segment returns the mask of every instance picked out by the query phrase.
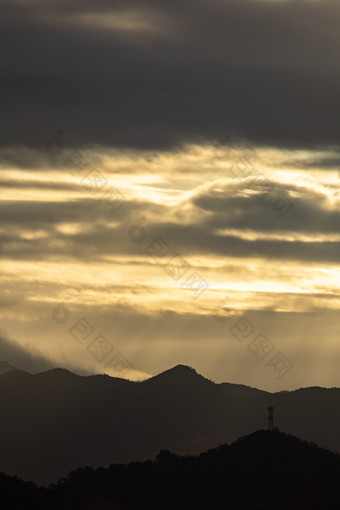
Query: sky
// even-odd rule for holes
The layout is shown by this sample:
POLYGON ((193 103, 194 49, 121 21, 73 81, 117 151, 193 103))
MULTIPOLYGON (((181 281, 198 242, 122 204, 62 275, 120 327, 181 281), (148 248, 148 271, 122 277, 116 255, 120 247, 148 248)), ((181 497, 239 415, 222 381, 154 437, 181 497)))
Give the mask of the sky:
POLYGON ((338 0, 202 0, 172 1, 0 0, 1 79, 0 168, 0 358, 32 372, 61 366, 80 374, 99 373, 140 381, 178 364, 189 365, 216 382, 240 383, 275 392, 309 386, 339 386, 340 224, 340 58, 340 5, 338 0))

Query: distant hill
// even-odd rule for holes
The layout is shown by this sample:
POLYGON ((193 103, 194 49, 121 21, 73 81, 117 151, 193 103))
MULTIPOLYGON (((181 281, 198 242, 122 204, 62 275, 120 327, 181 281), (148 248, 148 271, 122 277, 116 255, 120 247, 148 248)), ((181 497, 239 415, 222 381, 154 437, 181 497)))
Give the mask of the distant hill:
POLYGON ((12 370, 0 375, 0 471, 42 484, 47 484, 67 474, 70 470, 83 466, 107 466, 113 462, 128 462, 152 458, 162 449, 168 449, 177 454, 195 454, 223 443, 229 443, 240 437, 266 426, 267 405, 275 405, 275 423, 281 430, 340 453, 340 389, 307 388, 289 392, 270 393, 245 386, 226 383, 217 384, 201 376, 192 368, 180 365, 143 382, 133 382, 105 375, 79 376, 62 369, 56 369, 34 375, 21 371, 12 370))
POLYGON ((107 469, 86 467, 74 471, 47 490, 0 474, 1 502, 5 509, 18 510, 24 508, 28 510, 110 510, 223 510, 273 510, 315 510, 340 508, 340 456, 294 437, 277 431, 259 430, 229 445, 223 445, 195 456, 178 456, 167 450, 160 451, 155 460, 122 464, 112 464, 107 469))

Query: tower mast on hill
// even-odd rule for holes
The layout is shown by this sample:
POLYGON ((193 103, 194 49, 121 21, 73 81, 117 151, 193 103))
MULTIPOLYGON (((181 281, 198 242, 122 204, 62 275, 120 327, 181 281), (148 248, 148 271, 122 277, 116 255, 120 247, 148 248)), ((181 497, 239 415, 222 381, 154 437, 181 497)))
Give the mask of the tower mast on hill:
POLYGON ((274 407, 272 406, 268 406, 268 430, 274 430, 274 407))

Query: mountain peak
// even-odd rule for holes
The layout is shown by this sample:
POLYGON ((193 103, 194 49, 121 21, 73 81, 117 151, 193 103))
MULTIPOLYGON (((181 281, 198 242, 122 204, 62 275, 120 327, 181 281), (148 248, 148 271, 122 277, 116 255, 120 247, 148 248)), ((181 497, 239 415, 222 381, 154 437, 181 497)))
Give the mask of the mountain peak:
POLYGON ((195 383, 207 383, 214 384, 213 382, 199 374, 196 370, 189 366, 181 364, 179 364, 145 381, 146 382, 150 381, 154 381, 161 382, 159 381, 170 382, 177 382, 182 384, 195 383))
POLYGON ((63 377, 67 376, 67 377, 71 376, 75 377, 79 377, 78 375, 66 369, 60 367, 54 368, 53 368, 46 371, 40 372, 35 376, 59 377, 63 377))
POLYGON ((164 372, 162 373, 175 373, 180 374, 178 373, 187 374, 197 374, 197 371, 193 368, 187 365, 179 364, 171 368, 164 372))

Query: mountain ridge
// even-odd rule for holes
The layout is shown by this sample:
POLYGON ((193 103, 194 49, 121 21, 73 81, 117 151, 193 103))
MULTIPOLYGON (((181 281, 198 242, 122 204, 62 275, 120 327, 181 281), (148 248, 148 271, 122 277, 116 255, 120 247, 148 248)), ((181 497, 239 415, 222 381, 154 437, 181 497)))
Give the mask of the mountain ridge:
POLYGON ((146 379, 139 381, 135 381, 120 377, 114 376, 104 373, 93 373, 84 375, 76 373, 62 367, 57 367, 32 374, 24 370, 12 366, 6 361, 0 359, 0 376, 13 372, 30 375, 34 377, 44 375, 62 375, 73 376, 85 379, 99 377, 115 380, 126 381, 137 385, 156 380, 171 380, 177 377, 181 377, 183 381, 188 380, 205 381, 216 386, 232 386, 235 388, 240 388, 252 390, 270 395, 276 395, 301 391, 306 390, 340 390, 340 387, 327 387, 315 385, 297 388, 290 390, 281 390, 273 392, 244 384, 240 383, 234 383, 226 381, 220 382, 215 382, 199 373, 193 368, 188 365, 178 364, 146 379), (9 370, 1 371, 1 366, 9 367, 9 370))

